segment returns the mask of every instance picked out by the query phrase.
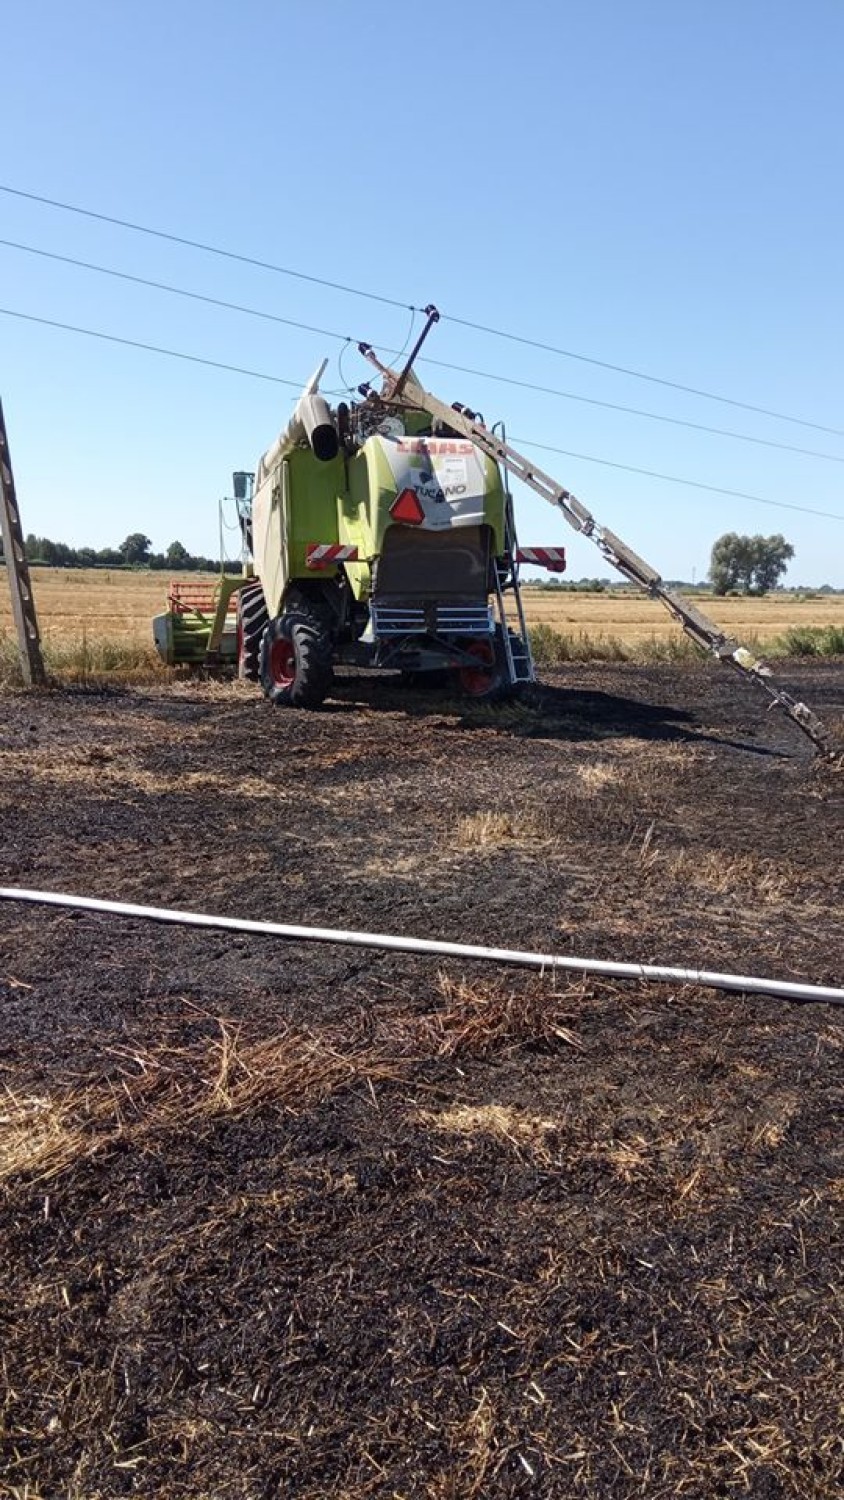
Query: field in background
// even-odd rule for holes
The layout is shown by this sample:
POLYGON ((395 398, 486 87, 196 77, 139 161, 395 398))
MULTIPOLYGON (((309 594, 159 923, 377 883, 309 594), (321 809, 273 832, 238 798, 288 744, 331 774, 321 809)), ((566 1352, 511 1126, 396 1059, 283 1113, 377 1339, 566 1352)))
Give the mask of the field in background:
MULTIPOLYGON (((542 624, 562 633, 612 636, 631 646, 656 638, 662 640, 683 634, 662 605, 639 595, 620 592, 587 594, 527 589, 524 594, 528 623, 532 626, 542 624)), ((689 597, 728 632, 741 638, 751 636, 762 643, 795 628, 844 627, 844 596, 823 596, 812 598, 796 594, 775 594, 759 598, 721 598, 692 592, 689 597)))
MULTIPOLYGON (((164 573, 36 568, 31 575, 43 637, 49 642, 60 638, 78 643, 84 632, 91 640, 107 639, 146 648, 151 642, 151 618, 166 607, 168 575, 164 573)), ((524 595, 529 625, 544 625, 568 635, 612 636, 629 646, 682 634, 660 604, 642 597, 621 592, 587 594, 526 588, 524 595)), ((696 594, 691 596, 721 625, 732 633, 765 642, 795 627, 823 628, 844 626, 844 596, 807 597, 795 594, 776 594, 762 598, 717 598, 696 594)), ((0 634, 11 627, 10 603, 4 577, 0 573, 0 634)), ((191 579, 209 578, 214 575, 190 574, 191 579)))
MULTIPOLYGON (((30 573, 42 637, 49 642, 61 637, 79 642, 84 630, 92 639, 108 638, 116 642, 147 646, 151 644, 151 618, 165 609, 169 575, 162 572, 128 571, 96 569, 33 568, 30 573)), ((11 628, 10 597, 4 573, 0 570, 0 633, 11 628)), ((208 578, 206 574, 189 574, 190 579, 208 578)))

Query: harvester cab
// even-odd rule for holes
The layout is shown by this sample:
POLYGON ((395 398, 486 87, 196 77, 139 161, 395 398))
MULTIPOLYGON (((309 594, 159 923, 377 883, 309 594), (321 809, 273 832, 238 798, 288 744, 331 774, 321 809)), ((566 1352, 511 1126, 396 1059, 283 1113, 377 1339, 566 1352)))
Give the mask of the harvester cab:
POLYGON ((233 497, 242 537, 243 560, 245 565, 251 557, 253 548, 252 529, 252 506, 255 476, 253 472, 235 471, 233 475, 233 497))

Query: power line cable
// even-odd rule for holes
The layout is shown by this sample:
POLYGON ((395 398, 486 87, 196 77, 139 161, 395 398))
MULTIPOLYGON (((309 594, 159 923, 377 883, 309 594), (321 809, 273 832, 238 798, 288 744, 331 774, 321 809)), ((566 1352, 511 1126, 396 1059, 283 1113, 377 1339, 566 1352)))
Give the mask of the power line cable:
POLYGON ((352 337, 250 306, 232 302, 171 284, 142 277, 116 269, 0 237, 0 245, 114 278, 250 316, 329 338, 357 342, 352 337))
POLYGON ((444 313, 443 319, 466 328, 528 347, 567 358, 704 399, 836 436, 844 436, 844 429, 826 425, 676 381, 586 355, 561 347, 444 313))
POLYGON ((729 429, 724 429, 643 409, 636 408, 542 385, 425 357, 417 362, 551 396, 688 429, 800 455, 844 464, 844 456, 767 439, 729 429))
MULTIPOLYGON (((583 395, 425 356, 418 363, 550 396, 755 445, 844 465, 844 456, 738 432, 583 395)), ((358 342, 353 336, 288 318, 265 310, 215 297, 172 284, 142 277, 113 268, 0 237, 0 245, 120 280, 339 341, 347 346, 358 342)), ((392 357, 401 358, 408 346, 409 335, 401 349, 385 351, 392 357)), ((414 326, 416 313, 411 311, 410 330, 414 326)), ((342 364, 343 350, 340 355, 342 384, 342 364)))
POLYGON ((305 382, 291 380, 183 352, 82 327, 1 307, 0 314, 119 345, 130 347, 229 372, 283 385, 302 392, 305 382))
POLYGON ((533 448, 616 469, 729 497, 750 500, 754 502, 824 518, 844 521, 844 514, 830 512, 793 503, 777 501, 770 498, 672 475, 565 449, 523 437, 509 439, 514 443, 519 443, 528 448, 533 448))
POLYGON ((75 214, 238 262, 375 302, 407 310, 412 306, 406 302, 268 262, 214 245, 147 226, 0 184, 0 191, 75 214))
MULTIPOLYGON (((56 329, 241 375, 286 386, 301 391, 304 383, 175 350, 13 310, 0 307, 0 314, 56 329)), ((844 521, 844 515, 815 509, 793 503, 781 502, 750 493, 720 487, 681 477, 643 469, 630 465, 556 447, 526 438, 516 438, 524 445, 597 464, 697 489, 826 518, 844 521)))
MULTIPOLYGON (((490 325, 459 317, 455 314, 441 313, 443 320, 473 331, 657 385, 707 400, 836 436, 844 436, 844 430, 690 385, 538 340, 490 325)), ((411 303, 258 259, 214 245, 81 207, 0 183, 0 191, 13 196, 214 255, 370 301, 415 312, 424 310, 411 303)))

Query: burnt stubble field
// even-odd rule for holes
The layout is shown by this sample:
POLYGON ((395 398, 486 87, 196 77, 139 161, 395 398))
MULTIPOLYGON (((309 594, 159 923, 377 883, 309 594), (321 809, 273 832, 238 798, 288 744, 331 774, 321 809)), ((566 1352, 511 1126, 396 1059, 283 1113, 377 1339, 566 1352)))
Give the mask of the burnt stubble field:
MULTIPOLYGON (((843 1485, 841 1249, 844 1185, 842 1010, 692 989, 564 980, 527 972, 174 928, 2 902, 0 922, 0 1496, 40 1500, 398 1497, 834 1497, 843 1485)), ((842 983, 844 778, 813 764, 810 745, 723 670, 581 666, 550 674, 529 704, 487 709, 348 677, 321 714, 274 712, 244 687, 207 684, 2 696, 2 883, 279 920, 842 983)), ((844 666, 819 663, 782 672, 787 684, 832 721, 844 713, 844 666)))

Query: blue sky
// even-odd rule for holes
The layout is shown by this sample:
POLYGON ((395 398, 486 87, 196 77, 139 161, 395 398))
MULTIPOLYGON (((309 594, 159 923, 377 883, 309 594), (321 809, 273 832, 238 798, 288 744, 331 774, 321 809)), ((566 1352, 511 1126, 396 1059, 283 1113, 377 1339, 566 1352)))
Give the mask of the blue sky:
MULTIPOLYGON (((837 0, 810 0, 800 9, 781 0, 581 0, 571 3, 385 5, 302 4, 173 0, 129 7, 103 1, 5 0, 1 182, 420 306, 434 300, 443 312, 842 430, 842 8, 837 0)), ((506 420, 510 435, 838 515, 827 519, 651 479, 589 461, 525 449, 667 576, 704 575, 712 542, 724 530, 783 532, 797 548, 790 581, 844 585, 844 439, 495 338, 444 320, 428 340, 432 359, 832 455, 816 459, 421 365, 420 374, 435 392, 506 420)), ((252 468, 288 414, 295 390, 0 316, 0 379, 25 529, 79 544, 108 545, 141 528, 161 548, 177 537, 194 550, 216 550, 218 497, 228 493, 232 468, 252 468)), ((368 372, 356 351, 334 340, 113 280, 0 245, 1 306, 304 382, 325 353, 332 359, 327 384, 355 383, 368 372)), ((397 348, 409 337, 411 314, 0 193, 0 236, 397 348)), ((607 573, 599 555, 538 498, 519 497, 522 543, 565 542, 573 576, 607 573)))

